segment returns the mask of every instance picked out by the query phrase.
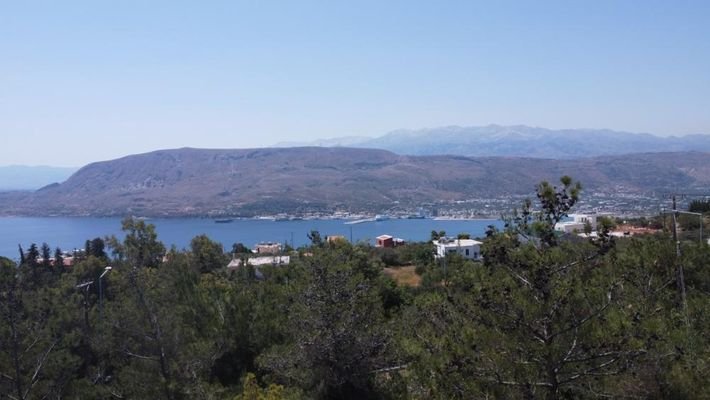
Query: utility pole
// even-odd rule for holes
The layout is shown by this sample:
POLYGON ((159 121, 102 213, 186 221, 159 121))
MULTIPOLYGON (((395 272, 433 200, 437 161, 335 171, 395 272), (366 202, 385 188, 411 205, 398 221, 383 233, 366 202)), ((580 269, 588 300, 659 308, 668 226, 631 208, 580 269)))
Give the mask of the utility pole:
POLYGON ((679 242, 677 234, 677 220, 679 213, 677 209, 676 196, 672 195, 672 207, 673 239, 675 243, 676 249, 677 275, 677 283, 681 296, 682 304, 685 316, 686 326, 689 326, 689 321, 687 307, 686 287, 684 280, 684 273, 681 258, 680 242, 679 242))
POLYGON ((95 282, 93 281, 88 281, 75 286, 78 289, 84 289, 84 300, 83 304, 84 310, 84 320, 85 328, 88 332, 89 327, 89 323, 88 302, 88 295, 90 286, 95 282))
POLYGON ((681 253, 680 252, 680 246, 677 235, 677 224, 678 212, 676 202, 676 197, 674 194, 672 197, 672 218, 673 216, 672 223, 673 223, 672 228, 673 240, 676 246, 676 257, 680 257, 681 253))
POLYGON ((686 326, 689 326, 689 320, 687 306, 687 300, 686 287, 684 279, 684 272, 681 260, 681 250, 677 232, 677 225, 679 214, 688 214, 700 216, 700 244, 702 245, 704 220, 702 212, 700 213, 685 211, 681 211, 677 209, 676 196, 689 197, 705 197, 707 200, 708 194, 706 193, 671 193, 672 203, 672 211, 671 209, 673 227, 672 228, 673 238, 676 248, 677 275, 676 279, 679 292, 680 292, 684 311, 686 326))
POLYGON ((113 268, 111 266, 107 266, 106 268, 105 266, 104 272, 100 275, 98 279, 99 291, 99 318, 101 326, 102 331, 103 329, 103 288, 102 281, 103 277, 113 268))
MULTIPOLYGON (((99 290, 99 332, 101 340, 105 342, 105 330, 103 320, 103 287, 102 280, 106 274, 112 270, 112 267, 110 265, 105 267, 103 273, 99 276, 98 280, 99 290)), ((97 378, 105 379, 106 365, 102 355, 99 359, 100 368, 98 372, 97 378)))

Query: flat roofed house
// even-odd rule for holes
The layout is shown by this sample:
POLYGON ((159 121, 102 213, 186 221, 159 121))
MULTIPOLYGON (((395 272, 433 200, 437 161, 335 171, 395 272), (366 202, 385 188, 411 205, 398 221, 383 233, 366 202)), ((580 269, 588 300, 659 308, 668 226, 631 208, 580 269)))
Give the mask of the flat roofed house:
POLYGON ((557 231, 565 233, 579 233, 584 232, 585 223, 581 222, 569 221, 561 222, 555 224, 554 229, 557 231))
POLYGON ((481 246, 482 242, 471 239, 456 239, 444 237, 434 241, 433 242, 436 247, 436 251, 435 258, 442 258, 449 254, 457 254, 466 259, 475 260, 482 260, 480 245, 481 246))
POLYGON ((559 232, 570 233, 583 233, 587 224, 590 226, 592 231, 596 231, 599 220, 599 218, 606 217, 610 217, 613 215, 606 213, 591 213, 589 214, 571 214, 570 216, 572 220, 557 223, 554 228, 559 232))
POLYGON ((388 235, 381 235, 376 238, 376 247, 388 248, 392 248, 395 246, 394 239, 392 236, 388 235))

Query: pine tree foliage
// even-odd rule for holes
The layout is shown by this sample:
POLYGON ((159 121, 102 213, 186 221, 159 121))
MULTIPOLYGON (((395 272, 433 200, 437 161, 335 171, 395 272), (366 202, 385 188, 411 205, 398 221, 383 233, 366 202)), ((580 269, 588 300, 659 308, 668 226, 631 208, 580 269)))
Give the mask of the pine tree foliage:
MULTIPOLYGON (((331 243, 311 232, 312 245, 290 252, 290 265, 227 268, 229 257, 220 244, 202 235, 193 239, 188 250, 167 249, 159 240, 153 226, 135 218, 122 221, 126 238, 89 239, 84 252, 66 267, 57 248, 52 258, 49 244, 20 246, 20 263, 0 257, 0 399, 257 399, 526 399, 597 398, 704 399, 710 391, 710 246, 693 240, 680 242, 680 257, 667 234, 615 239, 610 235, 611 221, 600 220, 595 239, 557 234, 553 227, 571 211, 581 196, 581 185, 564 176, 558 184, 540 183, 535 199, 507 218, 505 230, 488 229, 483 246, 484 261, 471 261, 455 255, 434 259, 432 242, 411 244, 388 251, 342 241, 331 243), (411 263, 423 277, 419 287, 399 286, 382 271, 411 263), (678 290, 678 267, 685 269, 685 297, 678 290)), ((446 233, 432 232, 433 239, 446 233)))

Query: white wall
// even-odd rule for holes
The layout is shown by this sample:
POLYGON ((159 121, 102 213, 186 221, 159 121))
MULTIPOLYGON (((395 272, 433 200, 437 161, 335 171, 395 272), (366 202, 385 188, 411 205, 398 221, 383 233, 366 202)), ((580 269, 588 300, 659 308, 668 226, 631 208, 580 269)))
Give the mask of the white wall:
POLYGON ((479 260, 481 256, 480 244, 468 245, 457 245, 454 243, 449 243, 447 244, 436 244, 437 252, 437 258, 443 257, 447 254, 458 254, 464 258, 474 260, 479 260))

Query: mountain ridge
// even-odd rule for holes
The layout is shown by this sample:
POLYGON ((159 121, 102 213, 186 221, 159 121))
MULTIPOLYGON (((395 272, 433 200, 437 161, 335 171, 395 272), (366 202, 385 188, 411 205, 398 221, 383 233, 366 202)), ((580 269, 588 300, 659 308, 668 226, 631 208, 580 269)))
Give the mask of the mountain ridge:
POLYGON ((322 139, 301 145, 320 145, 329 147, 345 145, 351 147, 384 149, 403 155, 424 155, 445 154, 471 156, 512 156, 563 159, 648 152, 685 151, 710 151, 710 135, 696 134, 681 136, 658 136, 647 133, 636 133, 606 129, 550 129, 520 125, 492 125, 464 127, 453 125, 435 128, 426 128, 413 130, 399 129, 374 138, 363 138, 353 137, 322 139))
POLYGON ((604 156, 574 160, 539 159, 527 157, 405 156, 379 149, 299 147, 295 148, 227 149, 203 149, 187 148, 162 150, 93 163, 81 168, 63 183, 50 185, 31 193, 0 193, 0 212, 4 215, 86 215, 105 216, 128 215, 163 216, 227 215, 248 216, 281 213, 331 212, 337 210, 355 212, 383 210, 395 204, 406 206, 461 201, 472 198, 494 198, 532 194, 535 184, 542 180, 556 181, 561 175, 569 175, 582 182, 589 192, 616 192, 636 194, 676 190, 704 190, 710 187, 710 153, 698 152, 645 153, 620 156, 604 156))

